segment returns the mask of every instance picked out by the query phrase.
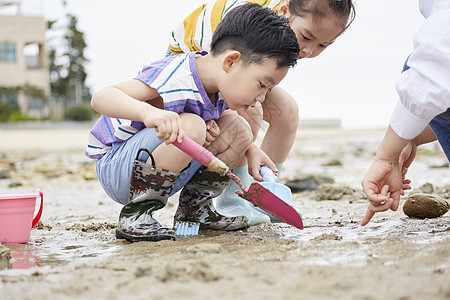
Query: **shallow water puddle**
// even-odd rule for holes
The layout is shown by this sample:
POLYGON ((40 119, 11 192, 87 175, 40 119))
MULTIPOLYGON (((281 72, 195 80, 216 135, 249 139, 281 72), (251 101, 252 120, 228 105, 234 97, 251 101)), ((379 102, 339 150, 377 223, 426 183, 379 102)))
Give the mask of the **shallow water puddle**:
MULTIPOLYGON (((38 238, 34 239, 32 237, 28 243, 21 244, 7 243, 3 245, 11 250, 11 259, 10 261, 12 269, 26 269, 36 267, 50 266, 51 267, 64 265, 79 259, 101 258, 106 257, 116 252, 120 246, 114 242, 106 242, 98 239, 93 236, 87 239, 86 234, 79 235, 75 233, 76 237, 71 237, 71 234, 63 235, 58 235, 38 238)), ((110 239, 114 238, 111 235, 110 239)))
MULTIPOLYGON (((239 238, 251 238, 258 237, 264 239, 278 240, 291 239, 309 243, 329 243, 334 247, 332 256, 326 254, 316 255, 309 255, 302 259, 302 263, 312 265, 332 265, 337 264, 364 265, 368 259, 377 257, 372 256, 368 258, 367 253, 361 250, 366 249, 364 243, 376 240, 381 243, 384 238, 397 238, 404 241, 421 244, 433 243, 449 236, 450 232, 450 225, 440 220, 417 220, 401 218, 392 220, 384 220, 362 227, 356 222, 345 224, 337 222, 325 224, 321 221, 315 224, 313 220, 309 220, 312 225, 307 225, 303 231, 289 225, 281 223, 271 224, 263 224, 251 227, 247 230, 233 233, 239 238), (342 243, 355 243, 355 247, 339 247, 342 243)), ((12 269, 26 269, 36 267, 53 267, 86 260, 104 258, 120 253, 128 243, 121 240, 116 240, 113 234, 109 232, 86 233, 75 231, 68 231, 63 234, 50 231, 38 231, 38 235, 34 234, 27 244, 3 244, 11 250, 11 261, 12 269)), ((200 243, 209 237, 219 235, 224 233, 207 231, 194 238, 200 243)), ((300 255, 305 249, 299 248, 300 255)))
POLYGON ((35 251, 30 247, 26 244, 5 244, 11 251, 11 259, 10 261, 12 269, 25 269, 37 266, 40 266, 35 255, 35 251))
POLYGON ((392 220, 384 220, 377 223, 373 223, 363 227, 356 223, 350 223, 342 226, 332 225, 310 226, 305 226, 305 229, 301 231, 287 225, 281 224, 275 228, 282 238, 294 239, 304 241, 309 241, 324 236, 328 239, 335 239, 349 241, 363 240, 369 238, 397 237, 402 238, 408 238, 408 241, 416 243, 432 243, 450 235, 450 225, 441 219, 432 219, 424 220, 403 218, 392 220))

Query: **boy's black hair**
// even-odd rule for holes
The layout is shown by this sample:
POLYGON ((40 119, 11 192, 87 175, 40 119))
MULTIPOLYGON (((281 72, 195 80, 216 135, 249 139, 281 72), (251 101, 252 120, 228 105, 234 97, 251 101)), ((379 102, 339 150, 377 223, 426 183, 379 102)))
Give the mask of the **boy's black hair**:
POLYGON ((212 55, 220 54, 227 50, 233 50, 240 51, 244 64, 255 63, 260 63, 266 58, 277 58, 277 68, 286 67, 291 67, 295 65, 299 56, 300 48, 295 33, 290 27, 287 19, 283 16, 279 16, 273 11, 268 8, 263 8, 257 4, 249 3, 237 7, 228 12, 217 27, 213 35, 211 45, 211 51, 212 55))

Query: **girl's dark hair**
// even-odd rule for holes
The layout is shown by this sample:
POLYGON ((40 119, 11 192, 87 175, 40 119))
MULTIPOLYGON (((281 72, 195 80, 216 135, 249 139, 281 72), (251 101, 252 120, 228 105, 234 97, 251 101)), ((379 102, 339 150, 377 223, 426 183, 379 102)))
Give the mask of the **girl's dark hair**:
POLYGON ((350 25, 353 21, 356 14, 354 5, 352 0, 290 0, 289 5, 289 9, 290 13, 296 15, 300 16, 304 16, 307 14, 311 14, 315 18, 323 17, 332 14, 341 22, 345 31, 350 25))
POLYGON ((270 9, 261 7, 257 4, 248 3, 237 7, 228 12, 217 27, 213 35, 211 43, 211 54, 214 55, 220 54, 227 50, 235 50, 241 52, 243 64, 260 63, 267 58, 277 58, 277 68, 294 66, 298 59, 300 50, 295 33, 289 26, 288 20, 283 16, 279 16, 270 9))

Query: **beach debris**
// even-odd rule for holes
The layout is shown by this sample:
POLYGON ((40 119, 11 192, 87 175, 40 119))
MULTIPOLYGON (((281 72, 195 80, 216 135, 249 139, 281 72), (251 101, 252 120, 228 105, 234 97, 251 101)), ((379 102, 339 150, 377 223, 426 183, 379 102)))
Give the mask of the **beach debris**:
POLYGON ((326 162, 321 164, 323 166, 341 166, 344 164, 338 159, 330 159, 330 160, 326 162))
POLYGON ((446 199, 450 199, 450 185, 443 185, 445 186, 436 187, 436 191, 433 194, 440 196, 442 198, 446 199))
POLYGON ((54 165, 47 163, 43 163, 38 165, 34 167, 34 173, 36 173, 44 176, 47 178, 59 178, 60 176, 65 174, 64 170, 55 165, 54 165))
POLYGON ((432 168, 449 168, 450 165, 449 162, 443 162, 439 164, 430 164, 429 167, 432 168))
POLYGON ((436 218, 441 216, 445 214, 449 209, 449 203, 444 199, 439 196, 421 193, 416 193, 409 196, 403 206, 403 212, 408 216, 412 218, 417 218, 421 219, 430 218, 436 218))
POLYGON ((90 180, 97 180, 97 176, 95 170, 94 164, 92 163, 84 163, 80 165, 78 171, 77 171, 82 178, 87 181, 90 180))
POLYGON ((2 170, 0 170, 0 179, 8 179, 12 177, 10 175, 9 172, 2 170))
POLYGON ((23 183, 22 182, 17 180, 15 180, 11 181, 8 185, 8 188, 13 188, 23 186, 23 183))
POLYGON ((35 227, 34 228, 34 229, 41 230, 46 230, 50 231, 52 230, 52 226, 43 223, 42 220, 39 220, 35 227))
POLYGON ((103 222, 93 223, 95 222, 91 222, 88 224, 75 223, 68 226, 64 229, 67 230, 74 230, 84 232, 95 232, 108 231, 116 228, 117 224, 113 223, 103 222))
POLYGON ((421 186, 410 191, 409 195, 420 193, 427 194, 432 194, 440 197, 444 199, 450 199, 450 185, 436 186, 437 187, 433 186, 434 185, 430 183, 426 183, 421 186))
POLYGON ((434 188, 433 184, 429 183, 426 183, 421 186, 412 190, 410 193, 411 194, 422 193, 427 194, 431 194, 435 192, 435 188, 434 188))
POLYGON ((316 201, 331 200, 348 200, 349 197, 352 198, 355 196, 356 191, 347 184, 335 183, 325 183, 320 185, 314 193, 314 197, 316 201))
POLYGON ((334 179, 330 177, 322 175, 312 174, 303 174, 305 175, 300 175, 296 178, 292 180, 285 183, 284 184, 290 188, 293 193, 297 193, 299 192, 316 190, 321 184, 326 183, 334 183, 334 179))
POLYGON ((183 282, 196 281, 209 282, 216 281, 222 278, 222 275, 216 273, 216 269, 212 268, 210 264, 204 261, 197 261, 193 262, 189 261, 184 262, 178 261, 169 263, 161 270, 154 276, 162 282, 170 282, 174 281, 183 282))
POLYGON ((324 233, 320 235, 313 238, 312 240, 315 241, 332 240, 342 240, 342 236, 338 236, 337 234, 331 233, 324 233))
POLYGON ((186 252, 191 253, 198 253, 202 254, 209 253, 219 253, 223 251, 223 247, 220 244, 216 243, 201 243, 194 245, 187 248, 186 251, 186 252))

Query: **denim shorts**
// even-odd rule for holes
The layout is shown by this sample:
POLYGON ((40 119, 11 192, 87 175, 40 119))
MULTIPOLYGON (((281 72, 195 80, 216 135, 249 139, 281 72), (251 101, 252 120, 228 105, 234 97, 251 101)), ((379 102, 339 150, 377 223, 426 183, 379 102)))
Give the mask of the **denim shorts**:
MULTIPOLYGON (((123 142, 113 144, 111 149, 100 159, 96 161, 95 169, 100 183, 108 196, 117 202, 126 205, 129 201, 129 196, 130 182, 132 173, 133 163, 140 148, 145 148, 151 152, 163 142, 156 137, 156 131, 152 128, 144 128, 129 139, 123 142)), ((193 159, 180 174, 170 195, 172 195, 179 191, 192 177, 201 166, 201 164, 193 159)), ((149 155, 143 150, 137 159, 143 162, 147 160, 149 155)))
POLYGON ((446 112, 442 113, 434 118, 429 124, 436 136, 448 160, 450 161, 450 108, 446 112))

